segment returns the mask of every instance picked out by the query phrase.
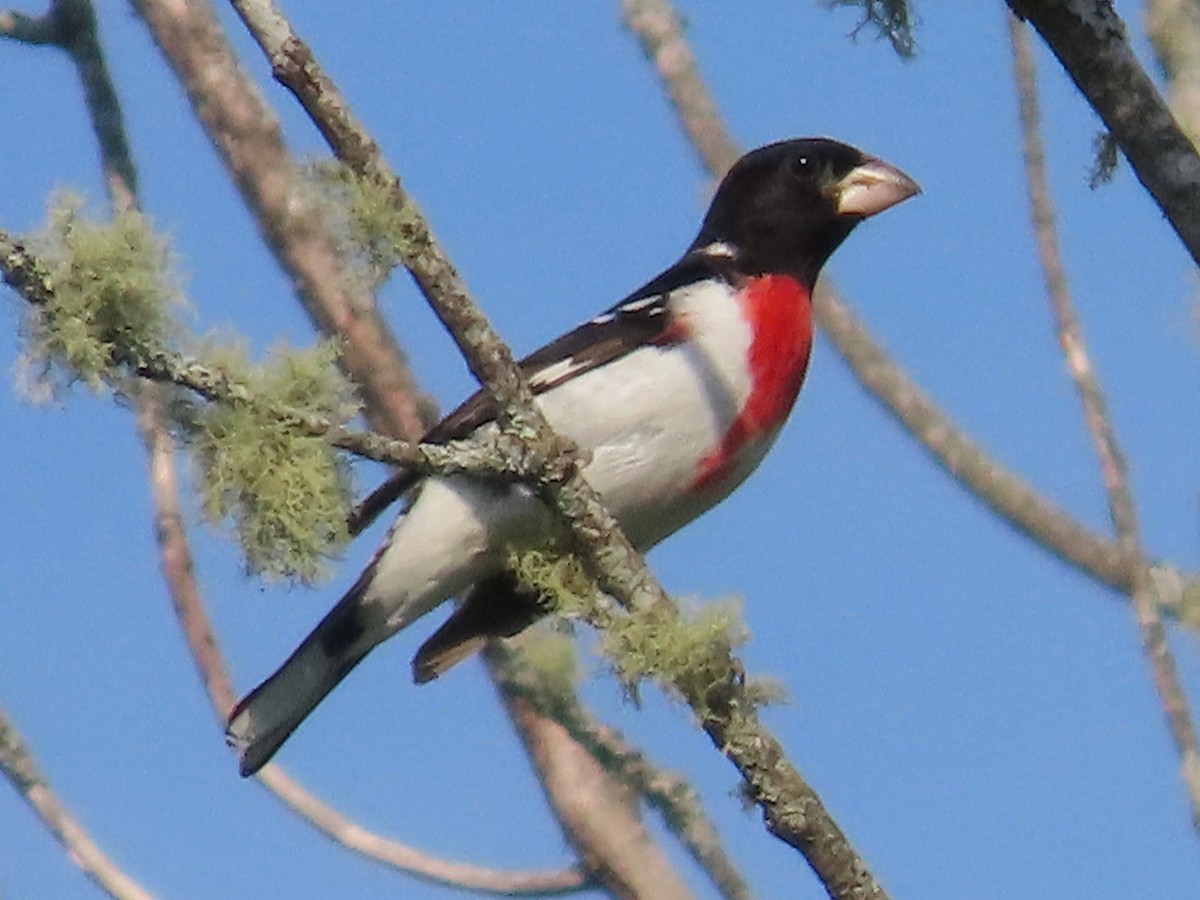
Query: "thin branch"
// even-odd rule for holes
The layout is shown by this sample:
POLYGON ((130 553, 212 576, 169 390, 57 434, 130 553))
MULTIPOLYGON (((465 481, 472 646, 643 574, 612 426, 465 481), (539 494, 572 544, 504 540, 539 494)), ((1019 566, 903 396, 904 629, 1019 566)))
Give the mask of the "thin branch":
POLYGON ((0 710, 0 771, 35 813, 45 827, 63 847, 69 857, 85 875, 116 900, 152 900, 152 895, 125 873, 103 853, 76 819, 67 811, 40 772, 24 740, 4 714, 0 710))
MULTIPOLYGON (((36 19, 0 11, 0 34, 33 44, 55 46, 67 51, 85 87, 89 111, 101 145, 102 166, 110 195, 126 208, 133 203, 135 174, 123 136, 120 113, 97 39, 94 11, 89 0, 55 0, 47 14, 36 19)), ((0 768, 76 865, 109 895, 120 900, 148 900, 152 895, 114 864, 63 806, 39 772, 21 736, 0 711, 0 768)), ((36 260, 27 259, 22 272, 30 283, 49 290, 48 279, 36 260)), ((7 262, 12 254, 0 231, 0 253, 7 262)), ((6 282, 10 278, 8 266, 3 269, 6 282)))
MULTIPOLYGON (((395 440, 374 432, 357 430, 310 411, 260 398, 221 370, 165 349, 138 354, 116 346, 111 360, 119 369, 144 381, 180 387, 207 401, 231 406, 244 405, 259 408, 305 435, 322 438, 332 445, 366 459, 399 467, 415 475, 471 474, 476 477, 506 481, 529 480, 541 459, 527 453, 521 440, 505 433, 489 433, 467 440, 437 444, 395 440)), ((54 286, 46 269, 24 244, 0 227, 0 276, 32 305, 43 306, 53 301, 54 286)), ((129 381, 115 374, 109 381, 116 392, 128 391, 129 381)))
MULTIPOLYGON (((295 94, 342 162, 391 191, 396 208, 408 211, 406 265, 474 372, 496 398, 503 412, 501 423, 517 432, 544 461, 538 484, 539 493, 573 531, 580 557, 601 588, 635 611, 653 608, 669 622, 680 622, 678 612, 587 482, 541 413, 511 353, 471 301, 459 277, 408 196, 313 55, 271 2, 232 1, 270 61, 276 78, 295 94)), ((885 893, 814 792, 787 759, 780 744, 761 723, 743 678, 741 663, 727 653, 719 664, 729 678, 702 696, 689 696, 688 685, 674 685, 699 712, 705 732, 742 774, 772 833, 801 851, 832 897, 884 897, 885 893)))
MULTIPOLYGON (((550 871, 504 871, 441 859, 365 829, 311 794, 276 764, 261 771, 259 780, 288 806, 324 835, 369 859, 430 882, 499 895, 540 895, 572 892, 588 887, 588 880, 577 867, 550 871)), ((236 698, 196 581, 178 496, 173 443, 168 433, 157 425, 161 420, 152 408, 139 411, 138 423, 147 449, 157 535, 163 572, 180 626, 205 687, 218 722, 223 727, 236 698)))
POLYGON ((495 643, 485 648, 485 659, 503 664, 503 675, 508 692, 523 699, 560 724, 614 775, 634 790, 656 809, 676 834, 696 862, 704 869, 721 895, 728 900, 750 900, 752 894, 721 843, 714 824, 707 815, 695 790, 685 778, 658 766, 625 740, 619 732, 596 721, 577 705, 563 703, 563 694, 547 689, 545 679, 538 676, 524 660, 503 644, 495 643))
POLYGON ((292 779, 278 764, 270 764, 259 771, 258 779, 291 809, 328 837, 366 857, 428 882, 498 896, 545 896, 569 894, 594 888, 590 878, 577 867, 544 872, 505 871, 440 859, 417 851, 408 846, 372 833, 325 804, 292 779))
POLYGON ((57 46, 66 52, 75 66, 85 93, 85 102, 101 151, 101 166, 109 194, 118 210, 133 208, 136 191, 136 173, 125 137, 120 108, 98 39, 95 12, 90 0, 54 0, 48 12, 42 17, 32 18, 16 13, 0 13, 0 35, 31 44, 57 46))
POLYGON ((669 2, 661 0, 622 0, 622 14, 625 24, 638 38, 646 55, 656 69, 673 108, 705 168, 718 179, 741 155, 740 148, 729 133, 699 70, 695 57, 684 35, 679 16, 669 2))
MULTIPOLYGON (((1125 595, 1133 583, 1118 544, 1086 529, 995 460, 954 423, 889 356, 841 298, 829 279, 821 278, 814 299, 817 320, 864 389, 952 476, 1017 530, 1031 537, 1038 545, 1125 595)), ((681 125, 714 178, 720 177, 740 152, 729 136, 686 42, 678 15, 669 0, 622 0, 626 25, 635 33, 656 70, 681 125)), ((1159 604, 1178 615, 1200 591, 1200 578, 1163 564, 1150 572, 1159 588, 1159 604)))
POLYGON ((640 818, 637 797, 627 784, 615 779, 585 751, 584 757, 554 752, 561 743, 581 746, 561 722, 521 696, 507 690, 508 682, 501 677, 504 666, 493 655, 485 660, 505 710, 520 726, 517 731, 530 758, 536 762, 543 791, 549 799, 556 797, 568 807, 561 819, 568 840, 583 853, 582 865, 610 896, 624 900, 637 900, 648 895, 666 900, 691 900, 692 895, 664 852, 659 851, 640 818), (583 778, 575 768, 576 758, 587 758, 594 766, 583 778), (597 780, 594 790, 582 792, 577 787, 588 775, 597 780), (627 824, 620 831, 607 825, 616 818, 627 824), (637 852, 649 841, 657 852, 637 852))
POLYGON ((1182 770, 1191 803, 1194 823, 1200 828, 1200 747, 1193 720, 1146 571, 1137 514, 1124 457, 1117 440, 1103 390, 1090 357, 1065 276, 1057 236, 1056 221, 1045 170, 1045 157, 1040 132, 1040 118, 1035 66, 1026 27, 1010 14, 1008 20, 1019 99, 1020 122, 1031 213, 1048 296, 1054 316, 1057 336, 1077 392, 1102 470, 1110 513, 1125 564, 1132 583, 1130 592, 1144 651, 1173 737, 1182 760, 1182 770))
POLYGON ((7 10, 0 10, 0 36, 33 46, 52 45, 62 46, 58 32, 58 22, 52 11, 42 16, 30 16, 19 11, 7 10))
POLYGON ((1194 260, 1200 265, 1200 157, 1190 140, 1181 130, 1127 40, 1124 24, 1108 0, 1005 0, 1015 15, 1030 21, 1117 141, 1140 182, 1159 206, 1194 260))
MULTIPOLYGON (((831 286, 824 282, 818 286, 816 301, 822 326, 850 365, 863 387, 896 419, 931 457, 959 482, 1017 530, 1031 538, 1038 545, 1106 585, 1126 594, 1131 584, 1130 575, 1117 544, 1084 527, 1014 473, 1004 468, 950 419, 863 328, 847 305, 838 301, 831 286)), ((1196 576, 1189 575, 1177 582, 1175 610, 1182 609, 1185 589, 1195 590, 1196 576)))

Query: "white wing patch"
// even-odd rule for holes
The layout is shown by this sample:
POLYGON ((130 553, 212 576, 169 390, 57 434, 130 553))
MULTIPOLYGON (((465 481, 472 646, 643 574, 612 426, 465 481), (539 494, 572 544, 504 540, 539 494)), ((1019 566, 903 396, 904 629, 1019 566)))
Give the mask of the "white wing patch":
POLYGON ((730 245, 723 242, 717 241, 700 248, 699 252, 707 256, 715 258, 734 259, 737 257, 737 251, 730 245))
POLYGON ((620 312, 631 313, 650 307, 658 303, 662 302, 663 298, 661 294, 652 294, 652 295, 621 305, 618 309, 620 312))
POLYGON ((578 360, 572 356, 556 362, 532 374, 529 379, 530 385, 536 388, 555 385, 569 378, 576 372, 586 366, 586 362, 578 360))

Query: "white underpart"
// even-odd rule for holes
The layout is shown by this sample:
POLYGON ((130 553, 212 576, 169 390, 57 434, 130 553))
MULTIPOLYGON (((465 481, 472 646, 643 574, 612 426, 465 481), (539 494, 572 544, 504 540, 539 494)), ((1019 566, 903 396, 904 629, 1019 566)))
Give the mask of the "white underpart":
MULTIPOLYGON (((652 546, 718 502, 758 464, 770 441, 750 445, 727 482, 700 493, 690 489, 706 455, 717 445, 745 403, 752 385, 745 365, 752 334, 728 286, 715 280, 671 293, 670 310, 686 330, 689 340, 660 347, 649 346, 571 379, 538 397, 553 428, 592 453, 585 474, 640 549, 652 546)), ((510 547, 542 542, 560 529, 555 519, 526 488, 488 484, 459 476, 426 480, 408 512, 398 520, 376 565, 375 577, 364 598, 382 627, 380 633, 364 636, 371 643, 378 642, 503 564, 510 547)))

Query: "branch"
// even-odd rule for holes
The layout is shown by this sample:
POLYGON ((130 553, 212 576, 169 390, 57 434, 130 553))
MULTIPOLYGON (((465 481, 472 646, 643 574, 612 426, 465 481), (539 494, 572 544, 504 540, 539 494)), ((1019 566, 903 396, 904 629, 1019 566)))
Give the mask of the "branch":
POLYGON ((537 766, 546 798, 563 805, 560 822, 572 845, 580 849, 584 866, 595 881, 614 897, 635 900, 648 895, 665 900, 691 900, 692 895, 663 852, 643 853, 629 851, 653 840, 640 818, 636 794, 624 783, 610 777, 610 773, 588 754, 589 748, 580 744, 562 723, 520 695, 508 691, 509 681, 503 676, 504 662, 493 655, 484 658, 501 700, 510 717, 521 726, 516 729, 528 754, 537 766), (600 780, 594 791, 579 792, 580 773, 575 769, 577 755, 555 752, 563 743, 580 749, 594 766, 591 776, 600 780), (619 830, 609 826, 614 820, 628 823, 619 830))
POLYGON ((1200 829, 1200 749, 1191 714, 1146 571, 1137 516, 1126 465, 1107 408, 1107 402, 1094 368, 1071 297, 1062 264, 1041 139, 1035 66, 1026 29, 1011 14, 1008 19, 1020 105, 1020 120, 1031 213, 1048 295, 1054 317, 1058 339, 1083 409, 1085 421, 1099 458, 1111 517, 1131 586, 1130 592, 1145 655, 1178 752, 1196 826, 1200 829))
MULTIPOLYGON (((862 386, 941 467, 1007 522, 1048 551, 1125 595, 1133 584, 1118 545, 1086 529, 994 459, 954 423, 909 377, 856 317, 828 279, 821 278, 814 299, 817 320, 862 386)), ((678 15, 668 0, 623 0, 624 19, 653 63, 681 125, 714 178, 721 176, 738 154, 736 143, 727 137, 715 140, 705 136, 726 129, 685 40, 678 15)), ((1184 613, 1200 592, 1200 578, 1164 564, 1151 569, 1162 607, 1177 615, 1184 613)))
POLYGON ((1166 77, 1168 101, 1175 118, 1194 145, 1200 140, 1200 7, 1192 0, 1145 0, 1145 27, 1157 60, 1166 77))
POLYGON ((752 894, 722 846, 714 824, 708 817, 694 789, 683 777, 659 767, 626 741, 620 733, 595 721, 561 692, 547 689, 547 680, 534 671, 525 658, 513 653, 505 644, 495 642, 484 649, 488 664, 501 663, 506 691, 538 709, 565 729, 614 775, 646 799, 678 836, 692 857, 705 871, 722 896, 728 900, 749 900, 752 894))
MULTIPOLYGON (((539 895, 570 892, 587 888, 589 881, 577 867, 545 872, 525 871, 504 871, 441 859, 365 829, 311 794, 276 764, 262 770, 259 781, 322 834, 373 861, 424 880, 470 890, 502 895, 539 895)), ((149 469, 161 563, 179 624, 205 687, 217 720, 222 729, 236 697, 194 575, 194 568, 179 503, 172 439, 161 426, 161 412, 147 406, 139 411, 138 422, 148 454, 149 469)))
POLYGON ((325 226, 319 207, 305 199, 309 193, 296 165, 285 148, 277 119, 249 77, 242 71, 209 3, 172 3, 165 0, 134 0, 133 4, 183 86, 206 133, 242 195, 272 253, 294 284, 309 318, 321 333, 336 338, 344 349, 341 364, 347 375, 361 388, 371 426, 394 436, 415 437, 422 433, 433 404, 421 392, 401 350, 386 327, 372 294, 348 273, 325 226))
POLYGON ((655 66, 672 107, 705 168, 717 179, 741 156, 741 150, 729 133, 699 70, 695 57, 684 35, 679 18, 669 2, 662 0, 621 0, 623 22, 638 38, 647 57, 655 66))
MULTIPOLYGON (((100 141, 102 166, 113 202, 128 207, 133 203, 135 174, 123 135, 120 112, 97 39, 94 11, 88 0, 55 0, 46 15, 35 19, 16 13, 0 12, 0 35, 31 44, 56 46, 68 52, 83 83, 94 128, 100 141)), ((0 768, 76 865, 103 890, 118 900, 148 900, 153 896, 112 862, 64 807, 40 773, 22 737, 0 711, 0 768)), ((44 269, 32 258, 11 259, 13 248, 4 243, 6 236, 0 231, 0 256, 5 264, 14 261, 18 268, 11 274, 8 265, 2 265, 5 282, 14 276, 34 291, 51 289, 44 269)))
POLYGON ((31 18, 18 13, 0 13, 0 35, 25 43, 57 46, 68 54, 75 66, 85 93, 85 103, 101 152, 101 166, 109 194, 118 210, 134 207, 137 177, 126 139, 120 108, 98 39, 95 12, 90 0, 53 0, 49 11, 43 17, 31 18))
MULTIPOLYGON (((678 611, 651 575, 638 551, 629 543, 544 418, 510 352, 474 305, 450 262, 433 237, 425 221, 313 55, 270 2, 232 1, 271 63, 276 78, 294 93, 342 162, 390 190, 397 208, 407 210, 407 256, 404 262, 478 378, 495 397, 503 412, 500 423, 528 441, 532 452, 544 460, 537 485, 539 494, 573 531, 581 558, 601 588, 632 610, 655 610, 666 622, 679 625, 678 611)), ((886 895, 815 794, 784 755, 781 745, 760 722, 742 676, 742 666, 727 651, 717 664, 727 678, 702 697, 689 692, 690 685, 673 685, 694 707, 712 741, 740 770, 750 793, 762 809, 769 830, 801 852, 833 897, 882 897, 886 895)))
POLYGON ((1030 21, 1117 141, 1140 182, 1152 196, 1194 260, 1200 265, 1200 158, 1190 140, 1185 136, 1126 40, 1125 26, 1108 0, 1007 0, 1008 6, 1019 18, 1030 21))
POLYGON ((80 869, 103 890, 116 900, 152 900, 152 895, 122 871, 104 854, 74 817, 66 810, 40 772, 22 737, 0 710, 0 770, 80 869))

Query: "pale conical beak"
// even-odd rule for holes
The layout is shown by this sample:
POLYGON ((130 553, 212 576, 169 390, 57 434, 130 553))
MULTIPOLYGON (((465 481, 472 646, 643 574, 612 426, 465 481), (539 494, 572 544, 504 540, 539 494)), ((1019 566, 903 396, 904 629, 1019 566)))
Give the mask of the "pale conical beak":
POLYGON ((877 158, 871 158, 853 169, 836 184, 834 191, 838 214, 868 218, 920 193, 920 187, 913 179, 896 167, 877 158))

